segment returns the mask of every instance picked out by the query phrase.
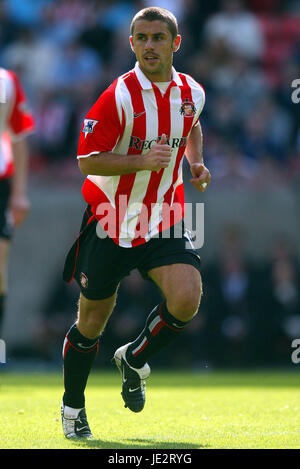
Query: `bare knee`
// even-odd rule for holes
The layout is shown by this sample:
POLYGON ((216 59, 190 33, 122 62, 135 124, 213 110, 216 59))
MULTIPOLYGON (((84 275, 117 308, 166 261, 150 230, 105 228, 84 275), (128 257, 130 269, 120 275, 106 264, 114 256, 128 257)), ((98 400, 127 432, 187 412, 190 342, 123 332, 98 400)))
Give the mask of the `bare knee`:
POLYGON ((201 281, 193 284, 192 288, 186 289, 182 288, 177 290, 179 291, 167 300, 167 307, 170 313, 175 317, 183 322, 187 322, 193 318, 197 313, 199 308, 202 292, 202 286, 201 281))
POLYGON ((77 323, 77 327, 80 333, 84 336, 91 339, 98 337, 102 332, 104 328, 108 318, 106 316, 100 315, 98 311, 91 311, 83 318, 79 313, 77 323))
POLYGON ((79 302, 79 309, 78 314, 77 327, 80 333, 84 336, 91 339, 98 337, 102 333, 114 307, 116 298, 116 294, 111 297, 103 300, 89 300, 82 296, 81 294, 79 302))

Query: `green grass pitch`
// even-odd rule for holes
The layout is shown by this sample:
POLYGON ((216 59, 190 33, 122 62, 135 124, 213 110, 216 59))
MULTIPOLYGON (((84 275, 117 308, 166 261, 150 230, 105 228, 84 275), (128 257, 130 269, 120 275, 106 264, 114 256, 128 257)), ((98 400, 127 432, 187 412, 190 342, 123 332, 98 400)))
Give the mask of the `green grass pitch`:
POLYGON ((86 406, 89 423, 94 436, 94 440, 84 442, 68 441, 63 437, 60 418, 60 405, 62 393, 62 378, 59 373, 39 374, 21 374, 0 371, 1 424, 0 433, 0 448, 21 449, 74 449, 78 448, 135 449, 209 449, 300 448, 299 390, 300 380, 299 373, 290 372, 228 373, 213 372, 207 373, 173 373, 153 371, 151 376, 147 381, 147 399, 145 409, 140 414, 135 414, 124 408, 120 393, 120 377, 117 373, 95 372, 91 374, 86 393, 86 406))

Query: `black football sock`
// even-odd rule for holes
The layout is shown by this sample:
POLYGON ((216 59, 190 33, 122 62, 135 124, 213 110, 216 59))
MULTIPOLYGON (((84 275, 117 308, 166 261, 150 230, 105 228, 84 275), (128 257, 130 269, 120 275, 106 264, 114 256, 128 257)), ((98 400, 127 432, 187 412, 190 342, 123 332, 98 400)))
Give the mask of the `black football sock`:
POLYGON ((64 405, 74 408, 83 408, 85 405, 85 400, 84 393, 90 371, 93 363, 98 351, 99 343, 99 338, 93 339, 88 339, 82 335, 74 324, 70 329, 66 336, 64 343, 63 350, 64 385, 65 389, 63 400, 64 405))
POLYGON ((187 323, 179 320, 170 314, 164 302, 153 309, 146 321, 145 327, 136 340, 130 344, 126 352, 126 359, 131 366, 135 368, 142 368, 149 358, 161 350, 175 340, 183 330, 187 323))
POLYGON ((4 309, 5 295, 1 294, 3 295, 0 295, 0 337, 1 339, 3 325, 4 319, 4 309))

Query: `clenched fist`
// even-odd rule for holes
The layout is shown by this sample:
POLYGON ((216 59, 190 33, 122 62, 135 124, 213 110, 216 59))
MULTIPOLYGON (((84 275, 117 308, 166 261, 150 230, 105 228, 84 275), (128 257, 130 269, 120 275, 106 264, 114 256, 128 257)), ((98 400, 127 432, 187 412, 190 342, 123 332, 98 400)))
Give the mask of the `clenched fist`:
POLYGON ((196 190, 203 192, 205 191, 211 180, 211 176, 209 170, 203 165, 205 164, 198 163, 194 163, 190 165, 190 169, 193 177, 190 180, 191 184, 192 183, 196 190))
POLYGON ((143 169, 157 172, 164 168, 168 167, 169 163, 170 163, 172 150, 170 146, 167 143, 167 135, 163 134, 160 142, 153 145, 148 153, 142 156, 143 160, 143 169))

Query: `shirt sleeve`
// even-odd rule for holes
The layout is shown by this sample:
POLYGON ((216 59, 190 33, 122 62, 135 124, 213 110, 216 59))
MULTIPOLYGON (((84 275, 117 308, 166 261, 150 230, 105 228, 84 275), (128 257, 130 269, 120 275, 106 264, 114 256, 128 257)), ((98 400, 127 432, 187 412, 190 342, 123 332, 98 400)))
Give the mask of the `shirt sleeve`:
POLYGON ((9 72, 11 78, 13 82, 14 94, 13 98, 13 102, 11 112, 8 121, 8 129, 13 141, 18 139, 33 132, 35 125, 34 119, 31 113, 27 108, 27 98, 20 81, 15 73, 9 72))
POLYGON ((77 158, 81 158, 102 152, 110 152, 113 150, 121 136, 122 123, 121 122, 122 119, 119 114, 116 101, 116 89, 117 79, 110 87, 106 89, 93 106, 85 118, 81 128, 78 147, 77 158))
POLYGON ((198 111, 196 117, 196 119, 192 127, 194 128, 195 127, 199 125, 200 125, 200 120, 199 122, 200 115, 202 111, 205 104, 205 97, 206 99, 204 88, 198 83, 200 97, 199 101, 200 103, 198 111))

